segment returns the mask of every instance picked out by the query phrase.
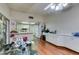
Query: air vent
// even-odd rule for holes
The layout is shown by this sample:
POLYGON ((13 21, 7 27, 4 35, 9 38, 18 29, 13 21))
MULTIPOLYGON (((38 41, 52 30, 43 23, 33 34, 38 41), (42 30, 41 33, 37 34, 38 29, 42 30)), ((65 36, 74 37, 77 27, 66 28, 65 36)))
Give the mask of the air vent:
POLYGON ((34 19, 34 17, 32 16, 27 17, 30 19, 34 19))

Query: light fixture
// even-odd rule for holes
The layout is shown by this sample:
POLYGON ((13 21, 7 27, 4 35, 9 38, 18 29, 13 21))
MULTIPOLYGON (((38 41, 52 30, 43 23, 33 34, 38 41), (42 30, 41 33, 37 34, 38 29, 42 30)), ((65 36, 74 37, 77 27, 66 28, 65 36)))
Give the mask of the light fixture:
POLYGON ((35 24, 35 22, 20 22, 23 24, 35 24))
POLYGON ((60 10, 60 7, 58 6, 57 5, 55 10, 57 11, 60 10))
POLYGON ((62 4, 59 4, 57 5, 55 10, 58 11, 64 10, 63 9, 63 8, 62 4))
POLYGON ((23 24, 29 24, 29 22, 20 22, 23 24))
POLYGON ((68 7, 68 3, 53 3, 49 4, 46 8, 43 9, 46 10, 51 8, 51 10, 55 11, 59 11, 63 10, 67 5, 68 7))
POLYGON ((50 9, 55 10, 55 4, 50 7, 52 8, 50 9))
POLYGON ((63 3, 63 5, 65 8, 68 4, 69 3, 63 3))
POLYGON ((51 8, 49 7, 53 5, 53 3, 52 3, 48 5, 43 9, 46 10, 49 8, 51 8))
POLYGON ((30 24, 36 24, 34 22, 30 22, 30 24))

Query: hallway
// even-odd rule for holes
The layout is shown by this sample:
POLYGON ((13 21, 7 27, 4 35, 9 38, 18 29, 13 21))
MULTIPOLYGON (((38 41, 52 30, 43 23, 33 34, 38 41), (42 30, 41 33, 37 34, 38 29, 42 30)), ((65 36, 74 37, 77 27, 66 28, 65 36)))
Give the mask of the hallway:
POLYGON ((49 43, 42 40, 41 39, 38 46, 38 50, 37 48, 39 54, 42 55, 79 55, 79 53, 77 53, 73 51, 66 48, 60 47, 58 47, 54 45, 49 43))

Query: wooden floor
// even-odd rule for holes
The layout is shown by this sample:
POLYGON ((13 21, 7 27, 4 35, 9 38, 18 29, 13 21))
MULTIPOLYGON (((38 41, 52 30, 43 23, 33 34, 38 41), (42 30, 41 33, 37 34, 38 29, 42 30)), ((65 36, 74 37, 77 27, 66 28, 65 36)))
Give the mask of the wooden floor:
POLYGON ((73 51, 63 47, 58 47, 54 45, 49 43, 42 40, 40 40, 38 46, 37 50, 40 55, 79 55, 79 53, 73 51))

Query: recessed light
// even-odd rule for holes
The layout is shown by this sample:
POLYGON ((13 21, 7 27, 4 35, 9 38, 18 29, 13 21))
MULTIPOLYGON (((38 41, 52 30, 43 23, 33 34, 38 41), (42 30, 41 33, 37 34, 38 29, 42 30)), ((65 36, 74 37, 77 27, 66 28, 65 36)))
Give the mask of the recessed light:
POLYGON ((20 22, 23 24, 35 24, 35 22, 20 22))
POLYGON ((68 7, 68 3, 53 3, 49 4, 48 6, 45 6, 47 7, 43 9, 45 10, 50 9, 54 11, 62 11, 67 5, 68 7))
POLYGON ((29 24, 29 22, 20 22, 23 24, 29 24))
POLYGON ((55 10, 58 11, 63 10, 63 8, 62 4, 59 4, 57 5, 55 10))
POLYGON ((57 5, 55 10, 57 11, 60 10, 60 7, 58 6, 57 5))
POLYGON ((43 9, 46 10, 51 7, 53 3, 52 3, 48 5, 43 9))
POLYGON ((69 3, 63 3, 63 5, 65 8, 68 4, 69 3))
POLYGON ((51 8, 53 10, 55 10, 55 5, 52 5, 51 8))
POLYGON ((35 24, 35 22, 30 22, 30 24, 35 24))

